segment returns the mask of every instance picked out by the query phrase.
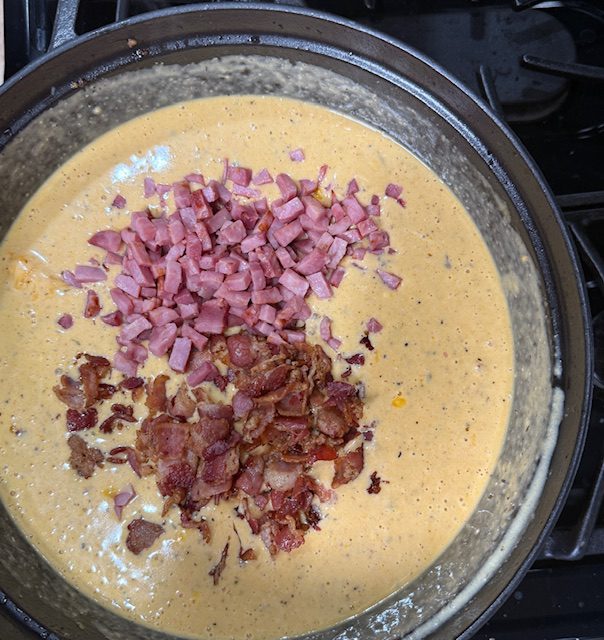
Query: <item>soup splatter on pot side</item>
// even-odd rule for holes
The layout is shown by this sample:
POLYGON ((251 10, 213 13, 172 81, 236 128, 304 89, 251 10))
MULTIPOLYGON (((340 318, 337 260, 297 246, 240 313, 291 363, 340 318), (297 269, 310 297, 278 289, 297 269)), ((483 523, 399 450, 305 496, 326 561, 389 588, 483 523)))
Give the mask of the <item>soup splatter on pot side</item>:
MULTIPOLYGON (((315 105, 280 98, 222 97, 183 103, 142 116, 99 138, 59 169, 30 200, 7 235, 0 250, 2 272, 0 362, 2 378, 0 428, 0 494, 26 536, 57 570, 84 593, 126 617, 169 632, 195 637, 275 638, 327 627, 364 610, 422 572, 445 549, 475 508, 499 455, 509 415, 513 377, 513 347, 507 308, 495 265, 469 215, 437 177, 407 151, 387 137, 355 121, 315 105), (127 227, 130 211, 145 207, 141 184, 145 175, 167 184, 193 171, 219 179, 225 156, 239 165, 290 173, 295 179, 314 177, 322 164, 330 166, 327 178, 341 194, 353 176, 360 186, 359 200, 366 203, 390 182, 404 185, 405 209, 392 199, 382 197, 380 226, 388 231, 395 253, 387 257, 389 269, 404 279, 398 290, 389 290, 374 272, 373 255, 365 258, 366 271, 347 265, 345 278, 331 299, 307 298, 314 314, 307 322, 308 340, 319 342, 319 319, 329 316, 343 353, 356 353, 368 318, 377 317, 384 329, 370 337, 374 350, 365 350, 365 365, 353 369, 349 382, 364 382, 366 393, 363 422, 376 424, 374 438, 365 444, 365 465, 360 477, 337 490, 337 500, 322 505, 321 531, 308 533, 301 548, 272 557, 244 521, 234 518, 231 504, 204 507, 214 534, 206 545, 197 531, 183 529, 176 509, 161 518, 162 502, 153 477, 136 479, 128 465, 106 466, 88 479, 77 476, 67 463, 65 408, 51 391, 60 373, 72 371, 75 353, 114 354, 116 332, 97 319, 82 318, 86 292, 66 287, 58 274, 98 254, 86 241, 98 229, 127 227), (165 533, 145 552, 135 556, 124 546, 128 523, 136 517, 163 523, 165 533), (208 575, 229 536, 235 548, 234 521, 244 548, 253 548, 258 559, 241 564, 236 552, 229 555, 217 587, 208 575), (118 522, 113 507, 113 496, 131 481, 137 493, 118 522), (74 326, 64 331, 56 322, 65 312, 74 316, 74 326), (120 210, 110 206, 117 191, 127 199, 128 208, 120 210), (303 147, 306 159, 293 163, 288 152, 303 147), (369 491, 375 471, 383 481, 379 493, 369 491)), ((104 450, 134 441, 136 423, 110 435, 94 431, 89 443, 104 450)), ((138 374, 147 377, 170 372, 166 359, 150 358, 138 374)), ((333 464, 317 462, 311 471, 329 485, 333 464)), ((105 312, 113 309, 105 285, 97 286, 105 312)), ((278 196, 277 186, 262 187, 271 199, 278 196)), ((348 365, 337 361, 339 374, 348 365)))

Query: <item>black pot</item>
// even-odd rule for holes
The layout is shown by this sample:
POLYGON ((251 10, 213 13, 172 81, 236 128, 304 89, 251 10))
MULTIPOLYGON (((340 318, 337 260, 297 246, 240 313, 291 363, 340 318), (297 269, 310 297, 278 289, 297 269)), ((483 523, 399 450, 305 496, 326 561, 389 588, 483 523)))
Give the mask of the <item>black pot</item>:
MULTIPOLYGON (((584 291, 579 283, 576 259, 550 192, 525 150, 502 123, 462 86, 420 54, 387 37, 325 14, 283 7, 227 4, 192 6, 142 16, 73 40, 73 13, 60 13, 52 51, 0 88, 0 230, 4 233, 31 195, 58 166, 98 135, 148 110, 189 98, 228 93, 252 93, 286 95, 320 103, 369 123, 408 147, 444 180, 473 217, 493 255, 502 278, 512 320, 516 359, 516 375, 512 416, 502 454, 478 508, 451 545, 425 574, 364 614, 311 637, 335 638, 345 630, 349 638, 470 637, 517 585, 557 517, 570 486, 582 448, 591 390, 592 352, 584 291), (330 90, 318 92, 308 78, 320 78, 330 90), (120 101, 116 89, 128 87, 128 100, 120 101), (166 65, 160 72, 152 68, 159 62, 166 65), (234 72, 224 75, 224 64, 234 72)), ((35 552, 0 505, 0 586, 10 599, 6 604, 27 625, 39 631, 42 627, 65 639, 162 638, 167 637, 122 619, 76 592, 35 552)))

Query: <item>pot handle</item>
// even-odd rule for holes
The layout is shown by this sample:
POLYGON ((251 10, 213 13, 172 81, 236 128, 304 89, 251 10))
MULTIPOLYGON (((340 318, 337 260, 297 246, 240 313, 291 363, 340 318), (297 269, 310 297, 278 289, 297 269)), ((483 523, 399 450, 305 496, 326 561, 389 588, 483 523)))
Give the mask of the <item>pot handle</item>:
POLYGON ((49 51, 53 50, 70 41, 75 39, 77 36, 75 32, 75 24, 80 0, 58 0, 53 30, 50 41, 49 51))

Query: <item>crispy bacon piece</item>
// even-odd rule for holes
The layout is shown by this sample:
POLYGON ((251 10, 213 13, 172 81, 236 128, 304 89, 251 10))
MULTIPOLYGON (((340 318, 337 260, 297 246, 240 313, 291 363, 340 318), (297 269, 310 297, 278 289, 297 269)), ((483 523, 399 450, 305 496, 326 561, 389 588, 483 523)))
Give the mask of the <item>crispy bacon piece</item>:
POLYGON ((360 343, 361 344, 366 347, 369 351, 373 351, 375 349, 374 348, 370 340, 368 335, 366 334, 361 338, 360 343))
POLYGON ((89 447, 84 439, 73 433, 68 439, 68 445, 71 450, 69 461, 73 469, 81 476, 85 478, 90 478, 93 474, 96 466, 101 466, 104 456, 100 449, 89 447))
POLYGON ((111 433, 116 425, 118 426, 121 421, 132 423, 137 421, 133 414, 133 407, 117 403, 111 406, 112 414, 107 418, 103 422, 100 426, 100 431, 104 433, 111 433))
POLYGON ((192 417, 195 411, 197 404, 193 398, 189 394, 187 385, 183 383, 180 386, 177 392, 168 402, 168 413, 173 417, 186 420, 192 417))
POLYGON ((166 393, 166 383, 169 378, 165 375, 162 374, 157 376, 152 380, 147 383, 146 388, 147 394, 146 405, 149 410, 149 415, 153 418, 157 413, 166 411, 167 400, 166 393))
POLYGON ((334 462, 335 472, 331 487, 334 489, 342 485, 347 484, 358 477, 364 466, 364 455, 363 444, 361 446, 345 455, 337 458, 334 462))
POLYGON ((87 296, 85 304, 84 315, 85 318, 93 318, 97 316, 102 308, 100 304, 99 297, 97 293, 91 289, 87 291, 87 296))
POLYGON ((371 485, 367 489, 368 494, 378 494, 381 490, 381 479, 378 475, 375 470, 370 476, 371 485))
POLYGON ((86 399, 81 387, 80 383, 65 375, 60 376, 60 385, 53 386, 53 390, 59 400, 65 404, 71 409, 81 412, 86 408, 86 399))
POLYGON ((226 561, 228 554, 229 546, 229 542, 227 542, 224 547, 219 561, 208 573, 213 579, 214 586, 218 585, 221 575, 226 565, 226 561))
POLYGON ((126 377, 119 385, 120 388, 128 390, 133 390, 141 387, 145 384, 143 378, 139 377, 126 377))
POLYGON ((96 425, 98 417, 97 408, 91 407, 82 412, 69 408, 66 413, 67 425, 67 430, 71 432, 74 431, 78 431, 92 428, 96 425))
POLYGON ((129 532, 126 539, 126 545, 129 550, 136 555, 140 554, 144 550, 152 546, 156 539, 164 533, 164 529, 161 525, 147 521, 141 517, 131 521, 127 527, 129 532))

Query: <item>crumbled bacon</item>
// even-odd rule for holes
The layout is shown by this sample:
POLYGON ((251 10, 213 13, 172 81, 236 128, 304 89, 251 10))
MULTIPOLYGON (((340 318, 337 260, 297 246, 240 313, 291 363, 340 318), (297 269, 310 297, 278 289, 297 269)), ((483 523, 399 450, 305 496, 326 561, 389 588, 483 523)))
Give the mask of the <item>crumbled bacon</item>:
POLYGON ((216 565, 209 571, 209 575, 213 578, 213 583, 215 586, 218 585, 221 575, 226 565, 226 560, 228 555, 229 545, 228 541, 222 551, 220 559, 216 565))
POLYGON ((133 407, 116 403, 111 406, 111 415, 103 421, 99 428, 102 433, 111 433, 115 427, 122 421, 132 423, 137 421, 133 414, 133 407))
MULTIPOLYGON (((153 403, 137 435, 136 447, 141 463, 154 469, 159 490, 165 498, 164 511, 175 505, 180 507, 183 526, 196 527, 209 536, 209 526, 193 518, 193 514, 211 502, 249 495, 254 504, 246 508, 246 517, 254 533, 261 535, 270 552, 290 551, 303 543, 306 530, 317 527, 321 512, 313 502, 331 499, 333 493, 305 474, 317 460, 333 460, 342 467, 341 478, 353 479, 347 460, 360 472, 362 458, 345 456, 339 462, 338 451, 358 433, 362 405, 356 387, 331 378, 331 361, 319 346, 304 343, 272 345, 262 338, 243 334, 233 340, 216 337, 209 346, 208 356, 221 359, 233 373, 231 379, 237 390, 232 405, 210 404, 202 388, 194 388, 194 400, 182 385, 173 397, 162 402, 162 414, 153 403)), ((165 397, 165 379, 159 377, 147 383, 148 395, 165 397)))
POLYGON ((167 401, 166 392, 166 383, 169 377, 165 375, 159 375, 146 385, 147 394, 146 405, 149 410, 150 417, 152 417, 158 413, 166 410, 167 401))
POLYGON ((374 347, 370 340, 368 335, 364 335, 359 342, 364 346, 370 351, 374 351, 374 347))
POLYGON ((161 525, 147 521, 142 518, 138 518, 131 521, 128 526, 128 534, 126 540, 126 546, 131 552, 137 555, 147 548, 151 547, 157 538, 164 533, 164 529, 161 525))
POLYGON ((87 295, 84 312, 84 318, 93 318, 97 316, 102 308, 100 304, 99 297, 97 293, 91 289, 87 291, 87 295))
POLYGON ((65 375, 60 376, 60 385, 53 386, 53 390, 58 399, 70 408, 82 412, 86 406, 86 401, 80 383, 65 375))
POLYGON ((381 490, 381 485, 380 487, 381 479, 375 470, 370 476, 370 480, 371 484, 367 489, 368 494, 378 494, 381 490))
POLYGON ((332 488, 336 488, 352 481, 359 475, 363 467, 364 459, 363 444, 359 448, 344 455, 339 457, 334 461, 335 473, 332 483, 332 488))
POLYGON ((93 474, 96 466, 101 466, 104 458, 103 454, 100 449, 89 447, 84 439, 73 433, 68 439, 68 445, 71 451, 69 462, 73 469, 80 475, 85 478, 90 478, 93 474))
POLYGON ((66 413, 67 425, 67 430, 71 432, 83 430, 92 428, 96 425, 98 417, 97 408, 91 407, 80 412, 75 409, 69 408, 66 413))

